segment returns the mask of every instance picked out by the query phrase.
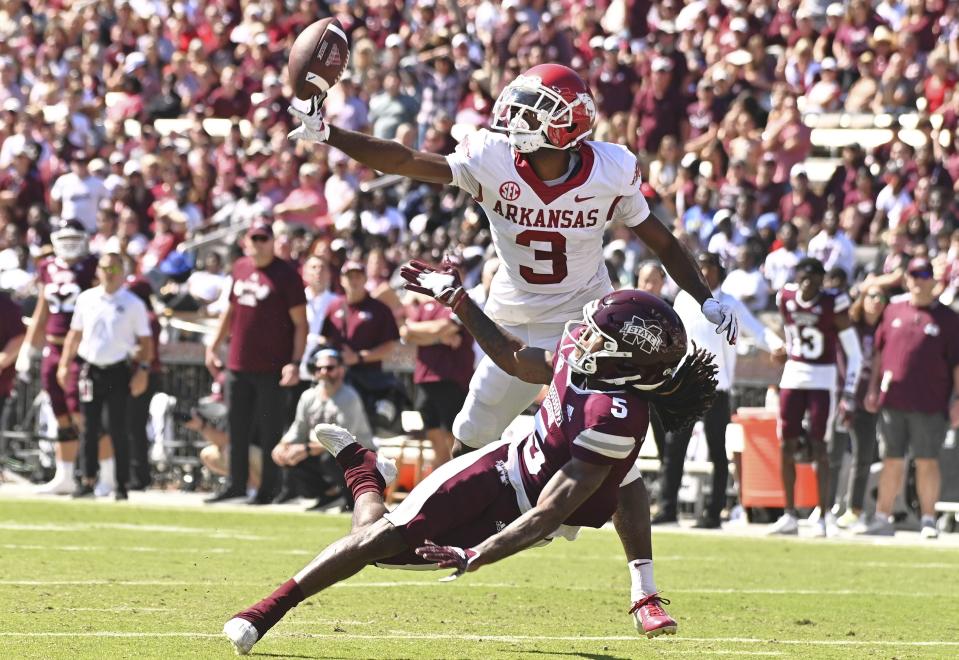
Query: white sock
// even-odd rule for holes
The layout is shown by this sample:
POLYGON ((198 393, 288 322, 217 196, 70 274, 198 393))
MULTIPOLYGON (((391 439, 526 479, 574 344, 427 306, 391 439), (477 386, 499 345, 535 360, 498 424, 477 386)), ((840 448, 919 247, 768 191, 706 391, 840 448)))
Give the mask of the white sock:
POLYGON ((105 487, 109 486, 111 488, 115 488, 115 461, 113 457, 100 459, 99 483, 105 487))
POLYGON ((63 480, 72 481, 74 477, 75 464, 73 461, 57 460, 56 463, 56 472, 53 480, 63 480))
POLYGON ((634 603, 646 596, 657 592, 654 578, 653 567, 653 563, 651 559, 638 559, 632 561, 627 564, 631 579, 631 598, 634 603))

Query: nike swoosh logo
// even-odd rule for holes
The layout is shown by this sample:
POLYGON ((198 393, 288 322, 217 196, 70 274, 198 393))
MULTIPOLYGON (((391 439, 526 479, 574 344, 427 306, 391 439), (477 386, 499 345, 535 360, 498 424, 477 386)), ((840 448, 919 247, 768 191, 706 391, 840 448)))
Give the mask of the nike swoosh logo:
POLYGON ((580 203, 594 198, 596 196, 589 196, 581 197, 577 194, 574 198, 575 202, 580 203))

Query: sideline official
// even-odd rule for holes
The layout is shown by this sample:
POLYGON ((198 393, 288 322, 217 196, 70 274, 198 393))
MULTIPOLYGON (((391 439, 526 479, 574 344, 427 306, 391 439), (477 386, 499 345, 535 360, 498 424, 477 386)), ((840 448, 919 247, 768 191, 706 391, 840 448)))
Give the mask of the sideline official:
POLYGON ((74 493, 74 497, 88 497, 93 495, 99 469, 98 446, 102 430, 103 406, 107 407, 108 423, 115 456, 116 500, 127 500, 130 462, 127 420, 127 409, 130 395, 138 397, 146 390, 154 349, 146 307, 138 297, 123 287, 124 277, 122 259, 118 254, 108 253, 101 256, 96 267, 100 285, 79 294, 57 371, 57 381, 64 387, 69 377, 69 368, 77 355, 82 362, 79 384, 81 405, 85 419, 85 428, 81 438, 82 479, 74 493), (137 359, 131 376, 130 357, 135 354, 137 359))

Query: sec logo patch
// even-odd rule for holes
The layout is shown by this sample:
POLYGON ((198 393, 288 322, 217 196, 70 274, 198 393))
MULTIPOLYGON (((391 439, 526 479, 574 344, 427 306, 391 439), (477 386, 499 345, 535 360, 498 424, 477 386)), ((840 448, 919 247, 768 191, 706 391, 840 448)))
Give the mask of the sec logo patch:
POLYGON ((512 181, 502 183, 499 189, 499 193, 502 198, 507 201, 515 201, 520 195, 520 188, 518 184, 512 181))

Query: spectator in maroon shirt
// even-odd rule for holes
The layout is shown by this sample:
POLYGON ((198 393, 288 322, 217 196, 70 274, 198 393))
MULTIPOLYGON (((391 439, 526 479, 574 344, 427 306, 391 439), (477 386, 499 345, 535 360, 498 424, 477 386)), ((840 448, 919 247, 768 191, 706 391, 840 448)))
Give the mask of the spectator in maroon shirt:
POLYGON ((846 196, 856 189, 856 183, 859 169, 866 161, 861 147, 856 144, 849 144, 842 147, 842 162, 834 171, 825 187, 826 196, 832 196, 834 204, 839 208, 844 208, 846 196))
POLYGON ((776 154, 768 152, 763 154, 757 172, 755 184, 755 197, 758 215, 779 212, 779 204, 789 187, 784 183, 776 183, 773 178, 776 167, 776 154))
POLYGON ((450 460, 454 437, 452 433, 453 420, 465 402, 474 362, 473 343, 471 335, 456 322, 450 309, 432 300, 418 300, 407 309, 407 320, 400 330, 400 335, 404 342, 417 347, 413 382, 417 385, 416 406, 423 418, 425 433, 435 453, 434 468, 450 460))
POLYGON ((683 150, 687 153, 698 153, 718 135, 719 123, 723 116, 716 98, 713 82, 706 78, 701 78, 696 87, 696 100, 687 108, 688 122, 689 127, 687 140, 683 150))
POLYGON ((779 215, 781 222, 790 222, 797 218, 807 218, 814 226, 820 223, 822 210, 820 198, 810 189, 807 172, 804 165, 798 164, 792 167, 790 178, 791 191, 785 194, 779 202, 779 215))
POLYGON ((609 37, 604 41, 602 65, 593 72, 590 82, 590 86, 596 98, 599 114, 607 118, 619 112, 627 112, 631 107, 637 85, 639 81, 633 69, 619 62, 620 45, 618 39, 614 37, 609 37))
POLYGON ((922 518, 922 537, 936 538, 935 505, 940 493, 939 452, 949 426, 959 427, 959 369, 959 315, 938 301, 934 292, 936 285, 932 265, 926 258, 914 258, 907 266, 906 285, 909 297, 888 304, 876 335, 873 368, 865 401, 866 410, 880 414, 879 427, 885 451, 874 520, 865 533, 891 536, 894 532, 891 520, 893 502, 901 489, 905 453, 908 447, 915 461, 917 488, 922 518))
POLYGON ((400 335, 392 312, 387 305, 371 297, 366 289, 367 277, 365 267, 360 261, 346 261, 341 270, 340 281, 346 295, 330 304, 321 332, 325 341, 341 351, 345 364, 351 368, 351 375, 360 372, 382 372, 382 362, 392 354, 400 335))
POLYGON ((663 137, 670 134, 682 143, 685 139, 686 125, 680 96, 671 89, 673 64, 669 58, 657 57, 652 62, 651 81, 641 87, 634 100, 627 133, 636 138, 636 149, 647 162, 656 152, 663 137))
POLYGON ((26 228, 26 214, 28 209, 35 204, 43 204, 45 200, 45 190, 34 164, 34 159, 30 154, 36 150, 32 144, 15 152, 12 166, 5 172, 0 172, 0 205, 10 207, 14 221, 22 228, 26 228))
POLYGON ((240 76, 233 66, 225 66, 222 71, 220 77, 220 85, 209 96, 207 100, 207 112, 209 116, 219 118, 245 117, 250 110, 251 100, 250 96, 243 90, 240 76))
POLYGON ((255 433, 264 458, 260 486, 249 504, 269 504, 278 493, 280 484, 280 471, 273 461, 267 459, 283 432, 287 390, 299 383, 299 368, 307 338, 306 300, 301 278, 293 267, 274 256, 275 244, 272 226, 257 223, 247 232, 244 242, 245 255, 234 263, 229 304, 222 316, 215 337, 206 352, 206 364, 214 377, 225 368, 218 351, 227 338, 231 339, 226 363, 228 418, 230 437, 230 476, 222 490, 206 501, 212 503, 245 496, 249 472, 249 449, 255 433))

